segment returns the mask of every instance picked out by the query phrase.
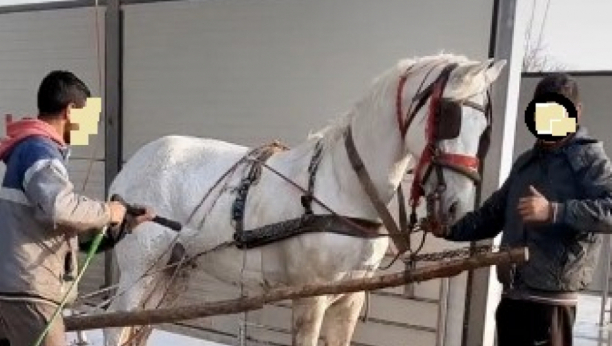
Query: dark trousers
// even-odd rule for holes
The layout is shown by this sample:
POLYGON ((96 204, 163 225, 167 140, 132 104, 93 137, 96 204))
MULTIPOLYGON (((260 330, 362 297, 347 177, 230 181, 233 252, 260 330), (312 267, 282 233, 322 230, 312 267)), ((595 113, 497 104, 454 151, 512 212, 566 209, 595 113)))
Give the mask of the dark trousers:
POLYGON ((552 305, 529 301, 515 300, 502 298, 496 312, 497 346, 573 346, 573 329, 576 313, 576 307, 572 306, 552 305))
MULTIPOLYGON (((32 346, 47 326, 48 322, 55 311, 56 307, 50 304, 45 303, 22 301, 4 301, 0 300, 0 339, 6 338, 11 346, 32 346)), ((41 346, 66 346, 67 342, 63 320, 61 316, 55 320, 46 336, 42 341, 41 346)))

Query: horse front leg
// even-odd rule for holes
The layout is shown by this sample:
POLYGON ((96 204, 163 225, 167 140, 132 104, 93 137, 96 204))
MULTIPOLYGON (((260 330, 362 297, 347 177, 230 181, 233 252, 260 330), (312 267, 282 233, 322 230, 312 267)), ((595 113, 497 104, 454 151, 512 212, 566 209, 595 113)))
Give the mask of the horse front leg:
MULTIPOLYGON (((146 278, 132 285, 132 280, 127 279, 125 274, 122 274, 122 278, 120 281, 117 291, 122 293, 112 301, 106 312, 124 312, 136 310, 141 306, 147 292, 147 287, 152 284, 154 284, 150 278, 146 278)), ((132 327, 119 327, 115 328, 105 328, 103 331, 105 346, 129 346, 124 344, 129 340, 134 328, 132 327)))
MULTIPOLYGON (((187 291, 189 276, 189 265, 181 260, 185 258, 185 252, 184 248, 180 243, 173 247, 168 265, 169 267, 153 276, 155 284, 149 287, 149 293, 143 301, 142 308, 146 310, 151 310, 163 308, 168 308, 174 306, 182 294, 187 291)), ((153 326, 149 325, 133 329, 131 334, 132 340, 129 346, 146 346, 147 342, 152 334, 153 330, 153 326)))
POLYGON ((322 327, 323 331, 324 346, 349 346, 364 302, 365 296, 365 292, 358 292, 344 295, 335 302, 327 309, 324 322, 322 327))
POLYGON ((316 346, 318 342, 322 322, 328 302, 328 298, 324 296, 317 297, 314 297, 298 299, 294 300, 292 308, 293 313, 292 324, 292 346, 316 346))

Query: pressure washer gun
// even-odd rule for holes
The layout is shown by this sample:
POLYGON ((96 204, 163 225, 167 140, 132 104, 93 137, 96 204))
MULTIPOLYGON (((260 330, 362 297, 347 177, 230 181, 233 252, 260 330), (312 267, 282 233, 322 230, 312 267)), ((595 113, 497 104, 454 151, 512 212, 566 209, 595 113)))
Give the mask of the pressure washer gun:
MULTIPOLYGON (((141 206, 127 203, 120 195, 115 194, 111 197, 111 201, 116 201, 122 204, 126 207, 126 213, 133 217, 137 217, 142 215, 146 213, 146 209, 141 206)), ((182 229, 182 225, 178 222, 164 217, 156 216, 152 221, 153 222, 178 232, 182 229)), ((125 229, 125 220, 121 227, 125 229)))
MULTIPOLYGON (((121 235, 114 237, 107 235, 108 226, 106 226, 96 234, 93 240, 79 244, 80 250, 87 253, 85 260, 81 267, 81 269, 76 278, 70 278, 71 283, 70 287, 57 307, 43 331, 35 342, 33 346, 40 346, 50 329, 52 324, 60 315, 67 302, 70 295, 82 278, 84 274, 95 254, 105 250, 106 248, 111 247, 121 239, 121 235)), ((126 208, 126 214, 132 217, 136 217, 146 213, 146 209, 138 205, 128 204, 120 195, 113 195, 110 200, 122 203, 126 208)), ((157 216, 151 221, 166 227, 178 232, 182 229, 182 225, 178 222, 159 216, 157 216)), ((120 233, 126 233, 126 220, 124 220, 120 226, 120 233)))
MULTIPOLYGON (((123 204, 126 208, 126 217, 121 225, 111 225, 109 230, 103 234, 99 244, 95 249, 95 253, 101 253, 111 249, 129 233, 130 233, 127 226, 129 218, 135 217, 145 214, 146 210, 144 207, 128 203, 119 195, 116 194, 111 197, 111 201, 115 201, 123 204)), ((157 216, 151 221, 178 232, 182 229, 182 225, 180 223, 161 216, 157 216)), ((87 239, 84 237, 79 240, 79 250, 82 252, 87 253, 92 247, 94 239, 87 239)), ((66 270, 67 273, 72 273, 72 269, 67 267, 66 270)), ((72 265, 72 260, 70 259, 67 264, 72 265)))

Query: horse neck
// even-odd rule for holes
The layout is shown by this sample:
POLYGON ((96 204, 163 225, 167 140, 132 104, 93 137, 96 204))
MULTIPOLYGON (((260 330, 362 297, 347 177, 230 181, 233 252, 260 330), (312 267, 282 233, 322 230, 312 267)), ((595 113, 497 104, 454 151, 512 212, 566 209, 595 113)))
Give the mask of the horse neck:
MULTIPOLYGON (((392 78, 393 80, 388 83, 379 83, 379 89, 372 92, 357 103, 348 116, 353 140, 358 153, 379 195, 384 202, 390 202, 406 172, 411 157, 401 137, 396 118, 395 99, 397 88, 396 78, 392 78)), ((338 191, 343 191, 348 203, 361 209, 368 208, 370 214, 375 212, 349 160, 343 137, 334 143, 333 147, 329 148, 330 158, 326 163, 332 167, 335 182, 338 186, 338 191)))

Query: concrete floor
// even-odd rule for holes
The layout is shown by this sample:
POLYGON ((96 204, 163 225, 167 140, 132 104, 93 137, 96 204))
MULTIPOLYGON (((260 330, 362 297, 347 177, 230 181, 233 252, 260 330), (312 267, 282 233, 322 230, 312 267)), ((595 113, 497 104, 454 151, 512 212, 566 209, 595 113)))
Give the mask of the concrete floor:
MULTIPOLYGON (((198 339, 182 335, 167 332, 155 329, 149 339, 148 346, 166 346, 170 345, 175 346, 227 346, 225 345, 198 339)), ((89 346, 103 346, 103 339, 102 332, 98 330, 94 331, 87 331, 85 335, 89 346)), ((68 333, 68 345, 72 346, 76 346, 76 335, 73 333, 68 333)))
MULTIPOLYGON (((612 324, 609 324, 610 320, 609 312, 606 313, 604 320, 605 325, 600 327, 601 296, 584 294, 580 296, 574 332, 574 346, 612 346, 610 335, 610 331, 612 331, 612 324)), ((609 301, 606 309, 609 310, 609 301)))

